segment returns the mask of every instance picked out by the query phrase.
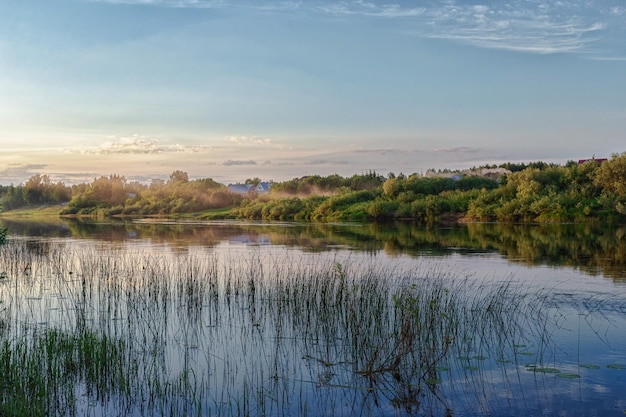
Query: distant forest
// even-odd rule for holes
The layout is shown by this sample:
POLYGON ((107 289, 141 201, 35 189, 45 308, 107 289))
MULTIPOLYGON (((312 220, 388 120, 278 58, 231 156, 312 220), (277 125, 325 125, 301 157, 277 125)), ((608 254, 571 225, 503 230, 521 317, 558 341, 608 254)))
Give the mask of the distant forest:
MULTIPOLYGON (((224 185, 207 178, 190 180, 186 171, 174 171, 166 181, 153 181, 150 185, 129 180, 119 175, 96 178, 93 182, 69 186, 52 180, 46 175, 34 175, 25 184, 0 186, 0 201, 5 211, 28 206, 62 204, 61 216, 173 216, 192 215, 197 218, 219 218, 312 221, 371 221, 408 220, 426 224, 450 221, 551 222, 582 222, 596 220, 615 222, 626 222, 626 153, 613 155, 609 160, 570 161, 563 165, 540 162, 526 163, 507 163, 458 171, 430 171, 427 176, 415 173, 382 176, 373 171, 349 177, 315 175, 273 183, 269 193, 233 193, 224 185)), ((247 179, 246 184, 257 185, 260 179, 247 179)))

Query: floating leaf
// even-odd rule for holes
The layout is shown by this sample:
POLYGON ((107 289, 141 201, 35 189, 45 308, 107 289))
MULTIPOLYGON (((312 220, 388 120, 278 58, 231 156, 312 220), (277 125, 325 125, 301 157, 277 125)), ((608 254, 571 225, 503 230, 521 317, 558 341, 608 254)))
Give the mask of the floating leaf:
POLYGON ((443 382, 442 379, 438 378, 429 378, 424 380, 426 384, 433 385, 439 384, 443 382))
POLYGON ((489 357, 477 355, 478 356, 473 356, 473 360, 474 359, 482 361, 489 359, 489 357))
POLYGON ((621 370, 626 370, 626 366, 625 365, 617 364, 610 364, 606 366, 610 369, 621 370))
POLYGON ((560 378, 571 379, 575 379, 580 378, 580 375, 572 373, 560 373, 556 376, 560 378))
POLYGON ((448 367, 440 366, 435 368, 436 370, 442 372, 449 371, 450 369, 448 367))
POLYGON ((544 367, 538 366, 535 364, 526 364, 525 366, 528 371, 536 372, 545 373, 559 374, 561 371, 556 368, 544 367))
POLYGON ((581 368, 592 369, 600 369, 600 366, 592 364, 581 364, 580 366, 581 368))
POLYGON ((532 370, 535 372, 547 373, 554 374, 560 374, 561 372, 560 370, 556 368, 544 367, 537 367, 532 370))
POLYGON ((467 356, 460 356, 456 359, 462 360, 466 360, 467 361, 471 360, 471 357, 467 356))
POLYGON ((470 365, 468 366, 464 366, 464 369, 472 371, 478 370, 479 368, 478 366, 474 366, 470 365))
POLYGON ((498 359, 495 361, 503 364, 507 364, 512 363, 512 361, 507 359, 498 359))
POLYGON ((517 352, 521 355, 529 356, 533 356, 536 355, 532 352, 517 352))

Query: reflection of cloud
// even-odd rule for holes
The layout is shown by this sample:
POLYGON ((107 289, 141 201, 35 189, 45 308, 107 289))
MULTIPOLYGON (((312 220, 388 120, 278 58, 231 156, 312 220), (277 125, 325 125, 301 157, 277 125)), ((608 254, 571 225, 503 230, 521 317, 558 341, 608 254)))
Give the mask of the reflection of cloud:
POLYGON ((257 165, 256 161, 250 160, 226 160, 228 161, 224 161, 222 165, 227 166, 240 166, 253 165, 257 165))
POLYGON ((201 150, 211 148, 204 146, 188 146, 177 144, 161 144, 156 140, 136 134, 128 137, 117 137, 112 140, 104 142, 100 146, 88 148, 83 148, 77 151, 82 154, 93 154, 97 155, 114 154, 156 154, 167 153, 190 152, 197 152, 201 150))

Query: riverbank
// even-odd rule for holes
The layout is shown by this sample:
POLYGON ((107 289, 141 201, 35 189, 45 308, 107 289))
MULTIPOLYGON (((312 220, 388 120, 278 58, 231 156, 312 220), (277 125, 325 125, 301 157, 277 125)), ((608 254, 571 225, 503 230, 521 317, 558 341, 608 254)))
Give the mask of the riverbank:
POLYGON ((0 217, 7 218, 27 218, 50 217, 61 217, 61 212, 65 206, 61 204, 55 204, 53 205, 41 205, 22 207, 18 209, 8 210, 4 210, 0 211, 0 217))
POLYGON ((66 205, 60 204, 54 204, 52 205, 40 205, 24 207, 17 209, 0 211, 0 218, 15 219, 26 218, 35 220, 39 218, 107 218, 107 217, 121 219, 126 218, 130 219, 137 218, 153 218, 186 219, 219 220, 234 218, 230 214, 231 207, 216 209, 211 209, 197 212, 157 215, 152 214, 148 215, 115 215, 109 216, 97 214, 88 214, 84 215, 72 214, 61 214, 66 205))

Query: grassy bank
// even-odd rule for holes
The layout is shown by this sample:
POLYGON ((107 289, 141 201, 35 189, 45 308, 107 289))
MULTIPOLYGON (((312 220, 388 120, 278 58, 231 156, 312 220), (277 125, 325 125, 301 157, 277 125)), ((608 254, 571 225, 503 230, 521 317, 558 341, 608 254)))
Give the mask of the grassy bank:
POLYGON ((51 217, 59 217, 61 212, 65 206, 56 204, 54 205, 41 205, 22 207, 17 209, 9 210, 4 210, 0 211, 0 217, 11 218, 34 218, 32 219, 51 217))

